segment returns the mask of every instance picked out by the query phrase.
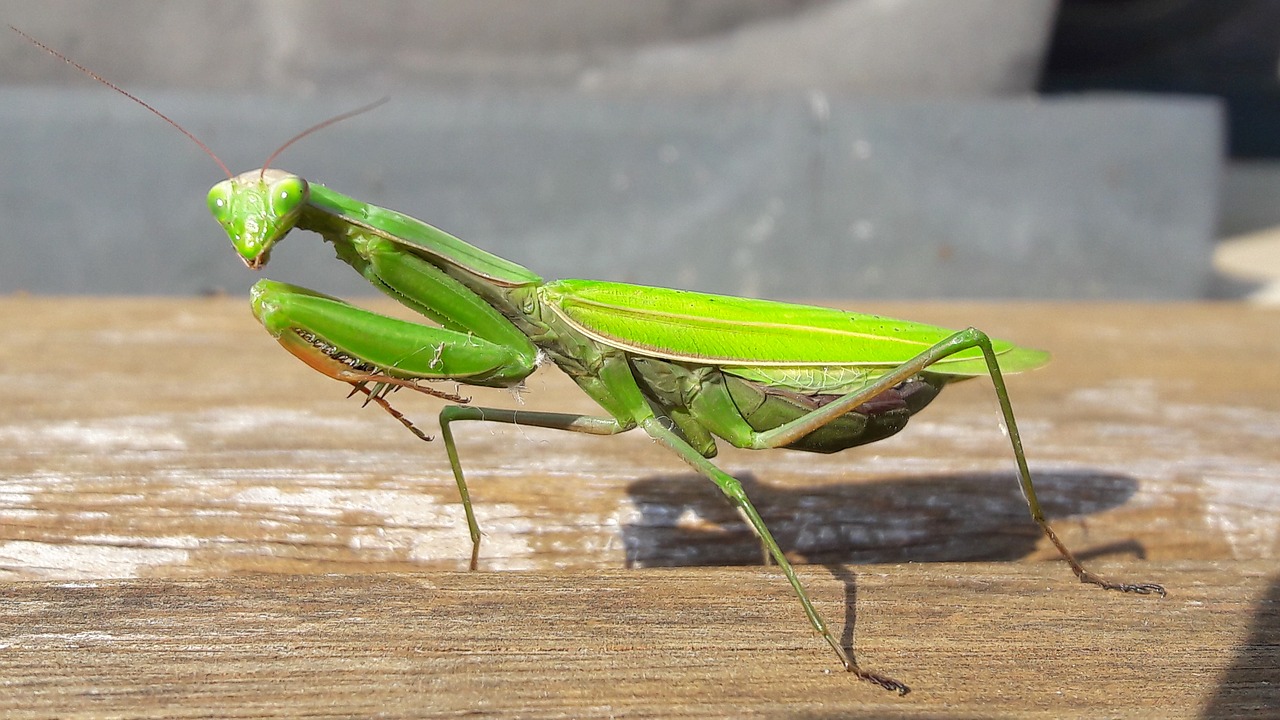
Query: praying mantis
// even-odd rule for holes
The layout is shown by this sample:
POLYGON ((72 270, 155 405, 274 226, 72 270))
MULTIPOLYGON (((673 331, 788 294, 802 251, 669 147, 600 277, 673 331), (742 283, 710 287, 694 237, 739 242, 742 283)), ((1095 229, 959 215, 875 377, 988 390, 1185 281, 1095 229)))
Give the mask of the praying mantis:
POLYGON ((452 427, 459 421, 488 422, 609 436, 638 429, 713 482, 747 521, 766 553, 784 574, 809 621, 849 673, 903 695, 907 685, 859 667, 816 610, 795 571, 738 480, 713 463, 719 439, 735 447, 833 453, 893 436, 951 383, 986 375, 994 387, 1030 514, 1081 582, 1123 592, 1166 595, 1160 584, 1111 582, 1085 569, 1056 536, 1037 498, 1003 375, 1043 366, 1049 354, 992 338, 972 327, 960 331, 843 310, 594 280, 545 280, 534 272, 399 212, 366 203, 270 166, 281 150, 317 129, 368 109, 364 108, 328 120, 287 141, 258 168, 236 176, 198 139, 149 105, 11 26, 23 37, 150 110, 195 141, 228 175, 208 192, 208 207, 246 267, 264 268, 275 246, 294 229, 312 231, 334 246, 337 256, 381 291, 436 324, 426 325, 380 315, 309 289, 263 279, 251 288, 252 313, 285 350, 316 370, 361 392, 422 438, 428 439, 386 401, 390 391, 406 388, 450 401, 438 412, 442 440, 463 506, 471 542, 470 568, 477 569, 482 543, 452 427), (437 385, 442 382, 497 388, 516 388, 541 365, 554 364, 602 408, 599 415, 479 407, 437 385))

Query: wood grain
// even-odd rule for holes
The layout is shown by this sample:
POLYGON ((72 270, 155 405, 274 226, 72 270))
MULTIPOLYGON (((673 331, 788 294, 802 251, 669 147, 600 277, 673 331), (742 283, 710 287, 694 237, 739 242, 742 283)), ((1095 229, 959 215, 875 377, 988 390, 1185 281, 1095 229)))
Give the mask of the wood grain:
POLYGON ((802 572, 824 613, 838 620, 854 605, 859 662, 910 683, 916 690, 902 699, 837 671, 824 645, 808 630, 780 574, 766 569, 682 569, 286 576, 11 584, 0 607, 0 710, 6 717, 343 716, 453 716, 472 713, 528 717, 670 717, 958 715, 965 717, 1273 717, 1280 590, 1269 567, 1253 561, 1220 569, 1209 563, 1160 563, 1148 569, 1179 590, 1166 600, 1128 597, 1073 585, 1040 564, 929 564, 827 570, 813 565, 802 572))
MULTIPOLYGON (((284 354, 254 323, 241 299, 0 299, 0 581, 0 709, 13 716, 451 714, 470 710, 522 716, 924 714, 1070 716, 1166 714, 1263 717, 1280 705, 1280 481, 1280 313, 1234 305, 879 305, 872 310, 957 327, 970 324, 1055 354, 1048 368, 1012 380, 1011 390, 1042 500, 1065 541, 1100 568, 1127 579, 1165 582, 1170 599, 1123 597, 1075 585, 1026 517, 988 382, 976 381, 949 389, 897 438, 832 456, 725 450, 717 462, 742 478, 783 546, 798 562, 826 617, 851 633, 861 662, 913 685, 903 700, 843 677, 806 625, 778 572, 759 565, 759 548, 714 488, 639 434, 597 439, 526 428, 462 427, 459 444, 483 530, 482 571, 464 574, 469 542, 441 444, 427 445, 284 354)), ((593 412, 590 402, 553 370, 542 370, 523 394, 475 391, 479 404, 593 412)), ((399 393, 395 404, 432 433, 438 402, 399 393)))

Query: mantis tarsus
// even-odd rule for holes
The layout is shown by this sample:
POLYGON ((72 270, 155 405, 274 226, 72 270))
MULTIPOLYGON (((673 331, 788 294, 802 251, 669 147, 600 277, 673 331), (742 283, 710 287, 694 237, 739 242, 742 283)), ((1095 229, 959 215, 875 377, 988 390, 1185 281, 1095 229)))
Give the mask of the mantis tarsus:
POLYGON ((1037 500, 1003 375, 1042 366, 1048 354, 992 339, 973 327, 960 331, 832 309, 590 280, 546 281, 531 271, 403 214, 364 203, 270 166, 277 154, 299 137, 364 109, 336 117, 289 140, 259 168, 234 177, 207 147, 157 110, 25 34, 28 40, 151 110, 199 144, 229 176, 209 191, 208 205, 245 264, 254 271, 266 264, 275 245, 294 228, 313 231, 335 246, 337 254, 381 291, 438 324, 437 328, 382 316, 301 287, 262 279, 252 289, 252 312, 284 348, 321 373, 350 384, 423 439, 427 438, 386 402, 387 392, 404 387, 451 400, 439 413, 441 434, 462 501, 472 542, 471 568, 478 566, 480 537, 452 430, 457 421, 487 421, 608 436, 639 428, 715 483, 751 526, 767 553, 787 577, 811 625, 833 649, 846 671, 905 695, 906 684, 860 668, 819 616, 790 564, 739 483, 712 463, 718 437, 741 449, 783 448, 829 453, 882 439, 899 431, 949 383, 987 374, 994 385, 1030 514, 1082 582, 1124 592, 1166 594, 1161 585, 1113 583, 1085 570, 1051 529, 1037 500), (547 360, 562 369, 607 413, 601 416, 475 407, 431 384, 440 381, 492 387, 515 387, 547 360))

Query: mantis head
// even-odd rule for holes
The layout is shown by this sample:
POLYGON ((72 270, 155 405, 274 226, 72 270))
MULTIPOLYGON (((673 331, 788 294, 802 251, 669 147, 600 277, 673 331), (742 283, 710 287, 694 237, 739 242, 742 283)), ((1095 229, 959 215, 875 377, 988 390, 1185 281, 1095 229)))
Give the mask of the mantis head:
MULTIPOLYGON (((261 169, 240 174, 218 183, 209 192, 208 205, 215 219, 222 225, 241 259, 251 269, 257 270, 267 263, 272 247, 295 226, 302 209, 309 199, 308 183, 299 176, 269 167, 272 162, 287 148, 297 141, 323 128, 373 109, 387 102, 387 97, 376 102, 330 118, 310 127, 289 139, 268 156, 261 169)), ((163 118, 197 142, 225 171, 226 167, 205 145, 167 118, 163 118)))
POLYGON ((257 270, 267 263, 272 247, 293 228, 309 196, 308 183, 299 176, 276 169, 250 171, 216 184, 208 193, 208 206, 213 216, 225 230, 238 255, 249 268, 257 270))

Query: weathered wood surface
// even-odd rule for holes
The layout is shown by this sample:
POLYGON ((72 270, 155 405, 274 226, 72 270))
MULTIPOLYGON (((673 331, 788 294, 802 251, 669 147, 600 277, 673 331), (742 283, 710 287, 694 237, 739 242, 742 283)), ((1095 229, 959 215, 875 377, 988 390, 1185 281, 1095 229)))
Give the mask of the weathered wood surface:
MULTIPOLYGON (((524 572, 462 574, 470 545, 441 443, 418 442, 377 408, 361 408, 338 386, 292 360, 258 329, 241 299, 62 300, 13 297, 0 302, 0 581, 0 656, 0 710, 35 715, 199 715, 445 714, 473 709, 521 715, 942 713, 1062 716, 1139 715, 1158 707, 1173 715, 1264 716, 1280 699, 1280 312, 1229 305, 876 306, 875 310, 956 327, 969 324, 1055 353, 1051 366, 1010 382, 1041 498, 1067 543, 1112 574, 1169 585, 1170 599, 1124 597, 1077 586, 1037 535, 1018 491, 988 382, 953 386, 895 439, 832 456, 724 450, 718 462, 742 478, 785 548, 796 560, 825 564, 801 570, 838 629, 857 612, 855 648, 864 664, 910 683, 916 692, 902 700, 839 675, 774 569, 706 566, 759 564, 759 547, 712 487, 639 434, 599 439, 528 428, 462 426, 458 438, 485 537, 481 569, 524 572)), ((578 391, 550 369, 537 373, 521 398, 528 408, 594 411, 578 391)), ((399 392, 395 404, 431 432, 437 402, 399 392)), ((512 406, 511 393, 476 391, 476 403, 512 406)))
POLYGON ((280 576, 10 584, 0 605, 0 712, 4 717, 201 716, 213 717, 448 716, 487 714, 527 717, 886 717, 1275 717, 1279 590, 1271 565, 1256 562, 1161 564, 1144 567, 1176 590, 1168 599, 1136 598, 1075 586, 1043 564, 935 564, 801 570, 822 612, 843 625, 846 608, 856 600, 855 641, 861 663, 911 683, 915 690, 902 699, 837 671, 825 646, 807 629, 781 574, 764 568, 696 568, 624 570, 280 576))

